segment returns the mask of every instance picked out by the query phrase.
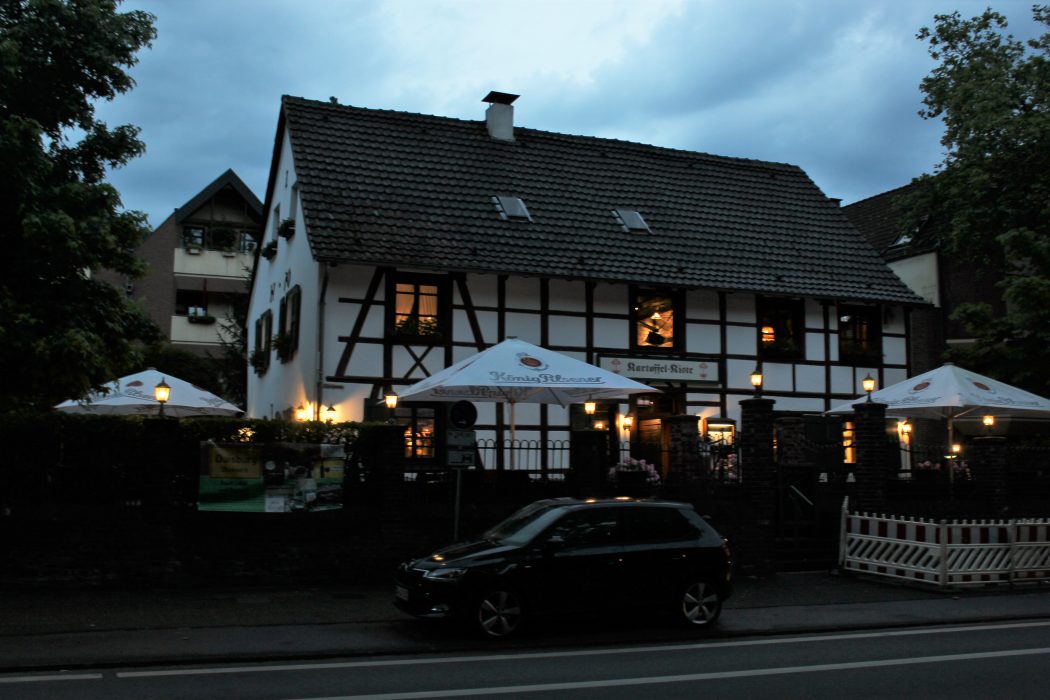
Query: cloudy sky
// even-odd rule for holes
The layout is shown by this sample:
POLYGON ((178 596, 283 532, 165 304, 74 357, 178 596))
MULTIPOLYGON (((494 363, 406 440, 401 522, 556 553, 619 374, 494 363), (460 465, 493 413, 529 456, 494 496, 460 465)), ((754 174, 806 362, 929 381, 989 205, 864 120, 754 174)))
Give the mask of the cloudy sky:
POLYGON ((343 104, 481 120, 485 106, 479 101, 491 89, 522 95, 514 106, 517 125, 557 132, 607 137, 729 156, 791 163, 802 167, 825 193, 849 203, 903 185, 941 160, 940 125, 918 118, 921 96, 917 86, 934 64, 914 34, 939 14, 956 10, 971 18, 990 4, 1009 18, 1011 32, 1026 39, 1036 33, 1027 0, 438 0, 127 0, 122 9, 143 9, 155 15, 158 37, 131 71, 138 87, 99 108, 99 116, 111 124, 130 123, 140 127, 148 152, 111 176, 128 209, 146 211, 154 227, 229 167, 263 198, 282 93, 325 101, 334 96, 343 104))

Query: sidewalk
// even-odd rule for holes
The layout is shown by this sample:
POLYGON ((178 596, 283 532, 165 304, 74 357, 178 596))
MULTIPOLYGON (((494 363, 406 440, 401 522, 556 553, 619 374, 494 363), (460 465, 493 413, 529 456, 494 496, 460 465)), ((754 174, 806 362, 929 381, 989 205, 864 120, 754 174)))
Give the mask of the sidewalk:
MULTIPOLYGON (((421 653, 472 649, 515 648, 519 645, 638 642, 639 631, 628 625, 580 634, 580 625, 549 630, 515 644, 488 645, 444 626, 413 620, 393 608, 389 587, 292 587, 242 590, 82 591, 0 591, 0 671, 48 670, 172 663, 221 663, 362 655, 421 653)), ((739 579, 713 636, 734 636, 771 633, 799 633, 1050 617, 1050 586, 984 589, 948 592, 907 587, 870 579, 819 572, 739 579)), ((646 642, 711 638, 692 630, 665 629, 661 626, 641 631, 646 642)))

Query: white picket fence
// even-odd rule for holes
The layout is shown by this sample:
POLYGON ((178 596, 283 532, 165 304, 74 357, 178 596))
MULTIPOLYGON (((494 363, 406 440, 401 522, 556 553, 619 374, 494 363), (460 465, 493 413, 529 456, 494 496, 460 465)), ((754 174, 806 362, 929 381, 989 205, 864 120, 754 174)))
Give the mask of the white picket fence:
POLYGON ((973 520, 956 521, 915 519, 892 516, 849 512, 847 498, 842 507, 840 542, 840 569, 912 581, 920 581, 946 587, 985 585, 995 583, 1032 582, 1050 579, 1050 519, 973 520))

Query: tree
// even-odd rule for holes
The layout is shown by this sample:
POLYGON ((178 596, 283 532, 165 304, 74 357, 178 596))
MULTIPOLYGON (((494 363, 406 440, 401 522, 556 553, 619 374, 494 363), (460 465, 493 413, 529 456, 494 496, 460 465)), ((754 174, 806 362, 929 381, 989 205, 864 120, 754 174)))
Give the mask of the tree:
POLYGON ((135 361, 141 341, 157 340, 159 332, 142 311, 128 303, 123 292, 95 278, 93 272, 103 268, 131 276, 142 272, 132 253, 149 229, 144 213, 122 211, 119 193, 105 181, 106 169, 119 167, 145 150, 133 126, 110 127, 95 118, 95 104, 130 90, 134 83, 125 70, 136 63, 136 52, 154 39, 153 15, 138 11, 119 13, 116 0, 0 0, 0 163, 0 316, 0 362, 5 376, 0 385, 0 406, 47 406, 67 397, 79 396, 109 380, 135 361))
MULTIPOLYGON (((1050 391, 1050 103, 1050 32, 1024 43, 1005 33, 1007 20, 990 9, 979 16, 963 21, 958 12, 936 16, 934 28, 924 28, 917 34, 938 64, 922 82, 924 109, 919 113, 924 119, 943 119, 945 158, 933 174, 916 179, 913 195, 904 204, 903 231, 936 236, 944 252, 970 259, 996 276, 1009 312, 997 318, 989 304, 960 305, 952 317, 963 322, 978 340, 973 347, 952 351, 953 359, 1041 394, 1050 391)), ((1050 27, 1050 5, 1032 7, 1036 22, 1050 27)))

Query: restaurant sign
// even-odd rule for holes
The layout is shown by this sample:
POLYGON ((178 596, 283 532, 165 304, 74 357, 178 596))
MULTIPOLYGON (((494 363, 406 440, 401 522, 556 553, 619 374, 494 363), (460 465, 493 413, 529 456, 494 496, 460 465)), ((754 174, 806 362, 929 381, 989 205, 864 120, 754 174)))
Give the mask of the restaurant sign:
POLYGON ((712 383, 720 383, 718 360, 639 357, 599 356, 599 367, 628 378, 640 380, 661 380, 712 383))

